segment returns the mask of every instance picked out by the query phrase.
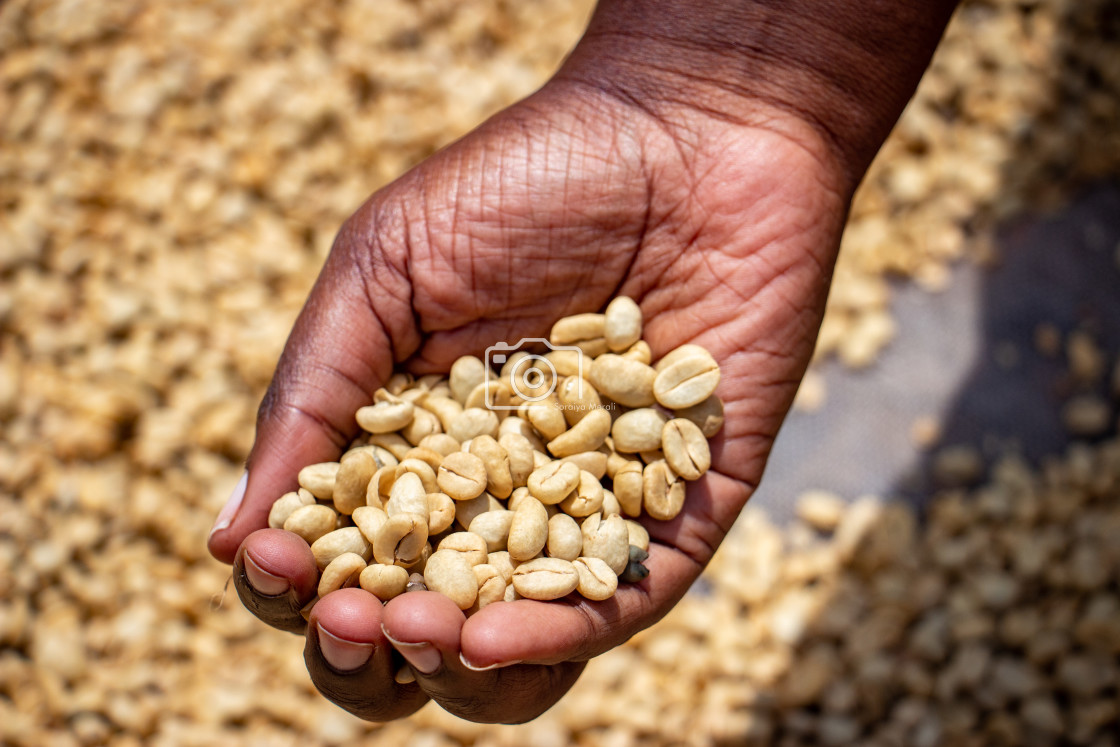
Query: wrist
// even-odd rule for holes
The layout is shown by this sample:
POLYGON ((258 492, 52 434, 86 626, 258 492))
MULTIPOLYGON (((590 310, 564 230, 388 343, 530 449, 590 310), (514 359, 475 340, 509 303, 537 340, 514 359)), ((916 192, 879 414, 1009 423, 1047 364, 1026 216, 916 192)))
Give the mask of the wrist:
POLYGON ((586 34, 558 77, 589 85, 658 117, 669 125, 691 126, 699 115, 730 123, 774 129, 806 146, 825 162, 850 192, 856 185, 912 94, 942 32, 956 0, 939 0, 930 3, 793 0, 779 5, 718 0, 698 5, 682 0, 602 0, 586 34))

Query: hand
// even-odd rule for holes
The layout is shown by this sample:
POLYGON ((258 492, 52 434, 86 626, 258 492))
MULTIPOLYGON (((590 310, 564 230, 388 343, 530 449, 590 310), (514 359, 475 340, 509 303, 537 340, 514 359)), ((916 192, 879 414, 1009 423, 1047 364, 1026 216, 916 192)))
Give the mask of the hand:
MULTIPOLYGON (((361 718, 382 721, 408 715, 431 698, 456 715, 476 721, 525 722, 549 707, 573 684, 587 660, 619 644, 665 615, 702 571, 761 477, 767 455, 811 355, 842 226, 854 186, 909 92, 899 85, 869 108, 835 106, 843 126, 829 127, 830 96, 782 96, 828 86, 811 66, 778 85, 756 45, 741 45, 760 92, 724 81, 692 88, 697 76, 672 67, 729 71, 702 64, 732 58, 722 42, 705 58, 702 43, 682 46, 684 61, 664 52, 659 29, 638 33, 641 65, 620 56, 610 27, 612 13, 628 20, 625 0, 605 0, 590 33, 559 76, 536 95, 503 113, 371 197, 345 224, 288 342, 260 411, 244 497, 223 510, 209 541, 212 554, 233 566, 244 604, 268 623, 286 630, 305 631, 299 609, 315 594, 316 566, 303 540, 283 531, 263 529, 272 500, 293 487, 299 466, 337 458, 357 430, 353 415, 399 364, 417 373, 446 371, 460 354, 479 354, 493 342, 543 336, 561 315, 601 309, 613 295, 626 294, 640 301, 655 358, 688 341, 706 346, 721 364, 726 424, 713 442, 713 470, 689 487, 684 512, 669 523, 645 522, 653 538, 646 579, 603 602, 522 600, 488 606, 468 620, 450 601, 435 593, 409 592, 384 606, 360 589, 332 592, 315 606, 307 627, 306 660, 312 679, 324 695, 361 718), (417 682, 400 686, 393 681, 395 657, 410 661, 417 682)), ((773 15, 774 25, 739 19, 757 35, 807 17, 784 9, 757 11, 773 15)), ((716 14, 710 31, 724 33, 728 18, 716 14)), ((902 2, 898 26, 914 29, 902 2)), ((824 23, 821 38, 843 39, 824 23)), ((702 12, 672 10, 690 21, 702 12)))
POLYGON ((495 342, 546 335, 553 321, 566 314, 600 309, 618 292, 639 299, 647 322, 645 336, 658 356, 687 341, 703 344, 720 360, 727 424, 713 443, 713 470, 689 488, 685 511, 672 523, 647 522, 653 538, 648 579, 605 602, 540 603, 526 600, 488 607, 465 622, 461 611, 438 594, 409 593, 384 606, 361 590, 336 591, 316 605, 308 631, 307 660, 313 679, 326 696, 362 717, 380 721, 408 714, 430 697, 461 717, 485 721, 522 721, 537 715, 570 688, 586 660, 622 642, 664 615, 700 573, 760 479, 765 459, 812 351, 848 197, 822 167, 824 150, 809 130, 760 107, 757 126, 729 125, 692 112, 671 123, 576 85, 559 84, 503 114, 372 197, 344 227, 289 340, 260 413, 245 499, 233 523, 210 540, 214 553, 244 573, 247 559, 279 581, 246 586, 248 606, 267 622, 285 629, 302 630, 298 609, 314 595, 315 565, 305 544, 293 535, 263 528, 271 502, 291 487, 301 465, 335 459, 357 430, 353 414, 401 361, 416 373, 446 371, 459 355, 477 354, 495 342), (416 663, 417 685, 394 684, 386 635, 416 663), (521 663, 475 673, 459 656, 478 668, 521 663), (425 651, 403 647, 428 642, 425 651))

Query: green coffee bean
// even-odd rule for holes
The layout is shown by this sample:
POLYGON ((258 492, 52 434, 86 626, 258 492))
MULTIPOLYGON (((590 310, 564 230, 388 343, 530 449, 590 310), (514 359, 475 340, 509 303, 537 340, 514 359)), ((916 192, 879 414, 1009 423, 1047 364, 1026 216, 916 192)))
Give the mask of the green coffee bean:
POLYGON ((601 558, 593 557, 580 557, 573 561, 573 566, 577 572, 578 577, 577 590, 580 595, 592 601, 601 601, 612 597, 617 589, 619 579, 617 574, 601 558))
POLYGON ((517 592, 524 597, 537 600, 550 600, 565 596, 577 588, 580 576, 571 562, 557 558, 545 558, 541 557, 518 565, 513 572, 512 585, 517 592))

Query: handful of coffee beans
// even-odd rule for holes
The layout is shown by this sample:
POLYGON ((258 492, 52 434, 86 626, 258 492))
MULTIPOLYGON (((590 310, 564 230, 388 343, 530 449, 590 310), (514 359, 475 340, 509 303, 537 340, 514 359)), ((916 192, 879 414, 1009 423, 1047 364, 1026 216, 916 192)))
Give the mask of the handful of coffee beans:
POLYGON ((294 532, 308 542, 321 572, 318 595, 357 584, 384 602, 413 588, 442 592, 468 614, 494 602, 524 598, 549 601, 575 592, 590 600, 608 599, 624 583, 643 579, 650 535, 635 519, 644 513, 657 520, 669 521, 683 509, 686 481, 699 479, 710 467, 709 441, 723 425, 723 406, 714 392, 720 380, 719 366, 705 348, 682 345, 651 366, 650 348, 642 339, 642 312, 632 299, 618 296, 603 312, 564 317, 553 326, 549 340, 521 340, 516 346, 500 343, 487 349, 485 361, 471 355, 457 359, 447 376, 396 373, 355 416, 364 432, 337 461, 310 465, 298 473, 299 490, 281 496, 270 509, 269 526, 294 532), (538 355, 524 349, 534 341, 549 352, 538 355))

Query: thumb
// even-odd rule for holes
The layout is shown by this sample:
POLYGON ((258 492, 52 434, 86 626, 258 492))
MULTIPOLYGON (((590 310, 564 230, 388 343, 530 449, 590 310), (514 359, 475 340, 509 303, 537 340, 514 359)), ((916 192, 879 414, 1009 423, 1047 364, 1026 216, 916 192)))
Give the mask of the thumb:
MULTIPOLYGON (((343 228, 291 332, 271 382, 258 411, 255 441, 249 456, 246 473, 217 518, 207 541, 212 556, 230 564, 244 538, 267 525, 271 504, 284 493, 296 489, 298 470, 307 465, 336 459, 359 430, 353 415, 391 375, 395 356, 401 356, 400 339, 411 349, 416 347, 407 276, 378 246, 370 246, 370 238, 360 238, 353 218, 343 228)), ((360 233, 365 237, 377 235, 369 230, 360 233)))

